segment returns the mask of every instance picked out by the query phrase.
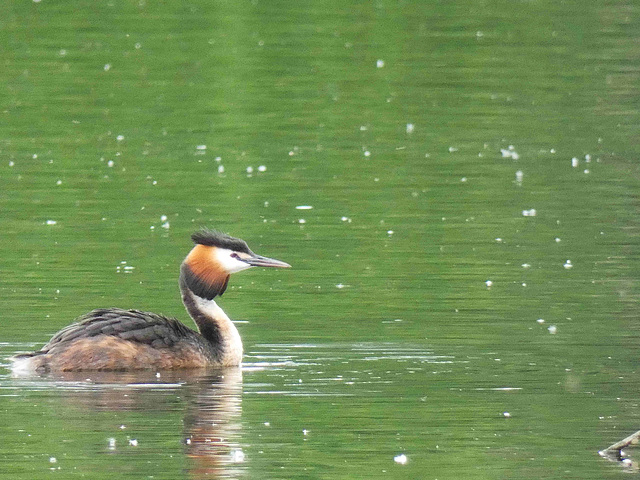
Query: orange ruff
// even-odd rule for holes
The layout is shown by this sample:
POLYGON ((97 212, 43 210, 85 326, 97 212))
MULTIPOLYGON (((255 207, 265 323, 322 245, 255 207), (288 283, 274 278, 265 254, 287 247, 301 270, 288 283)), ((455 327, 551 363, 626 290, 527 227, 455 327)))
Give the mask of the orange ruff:
POLYGON ((214 260, 215 250, 218 247, 201 245, 196 245, 186 257, 185 262, 191 271, 195 276, 209 287, 221 287, 226 285, 229 279, 229 275, 218 262, 214 260))

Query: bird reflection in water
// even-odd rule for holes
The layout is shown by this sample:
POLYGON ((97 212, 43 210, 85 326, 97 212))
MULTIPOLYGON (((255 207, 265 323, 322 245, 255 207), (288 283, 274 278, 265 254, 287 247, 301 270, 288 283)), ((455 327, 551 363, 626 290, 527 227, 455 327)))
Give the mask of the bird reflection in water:
POLYGON ((241 425, 242 370, 237 368, 222 369, 213 382, 210 376, 205 387, 195 390, 187 408, 184 420, 186 453, 193 461, 191 471, 196 479, 206 475, 217 475, 224 478, 231 476, 237 478, 243 471, 244 453, 240 445, 241 425))
POLYGON ((37 388, 63 389, 65 405, 91 411, 143 411, 152 414, 158 412, 176 412, 176 398, 184 408, 182 437, 176 436, 176 442, 183 441, 185 454, 189 458, 188 469, 190 478, 238 478, 244 475, 244 455, 241 444, 241 426, 242 368, 222 368, 155 372, 146 371, 126 372, 64 372, 39 378, 37 388))

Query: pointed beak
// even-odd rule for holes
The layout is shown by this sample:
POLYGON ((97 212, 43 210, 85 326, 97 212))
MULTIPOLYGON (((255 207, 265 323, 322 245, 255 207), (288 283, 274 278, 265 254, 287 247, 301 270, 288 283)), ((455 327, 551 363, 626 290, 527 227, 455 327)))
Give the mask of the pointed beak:
POLYGON ((254 254, 253 255, 242 260, 252 266, 261 267, 270 267, 289 268, 292 266, 282 261, 254 254))

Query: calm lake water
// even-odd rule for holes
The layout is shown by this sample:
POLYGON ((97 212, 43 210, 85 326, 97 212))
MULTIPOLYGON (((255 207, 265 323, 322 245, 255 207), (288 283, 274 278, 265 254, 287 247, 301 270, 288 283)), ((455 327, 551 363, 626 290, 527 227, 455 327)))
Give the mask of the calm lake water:
POLYGON ((621 466, 600 458, 597 451, 639 429, 640 169, 640 5, 631 1, 286 2, 189 0, 185 2, 9 0, 0 4, 0 80, 3 96, 0 124, 0 362, 0 477, 9 479, 64 478, 430 479, 561 478, 600 479, 625 476, 621 466), (246 240, 255 252, 292 263, 290 271, 251 270, 234 276, 220 304, 238 324, 246 347, 243 370, 19 377, 6 368, 10 355, 37 348, 76 317, 96 307, 138 308, 177 317, 193 326, 180 302, 177 281, 179 264, 191 246, 189 235, 201 226, 215 227, 246 240))

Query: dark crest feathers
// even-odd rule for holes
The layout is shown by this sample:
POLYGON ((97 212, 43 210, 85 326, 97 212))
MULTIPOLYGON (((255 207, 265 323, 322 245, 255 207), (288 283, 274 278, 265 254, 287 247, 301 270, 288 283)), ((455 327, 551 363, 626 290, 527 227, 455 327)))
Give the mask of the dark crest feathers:
POLYGON ((215 230, 203 229, 194 233, 193 233, 191 237, 194 243, 209 246, 213 246, 239 252, 252 253, 245 241, 215 230))

